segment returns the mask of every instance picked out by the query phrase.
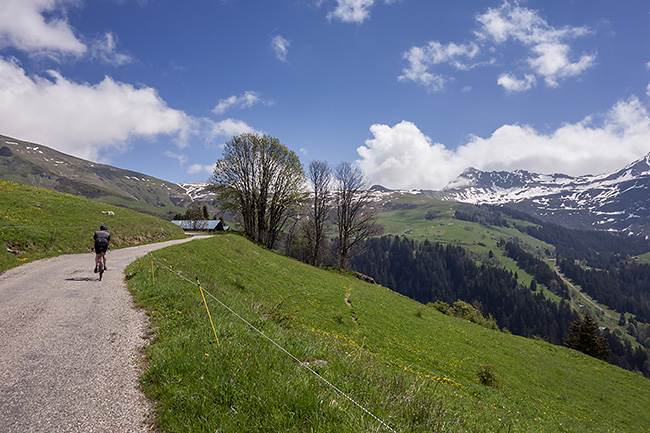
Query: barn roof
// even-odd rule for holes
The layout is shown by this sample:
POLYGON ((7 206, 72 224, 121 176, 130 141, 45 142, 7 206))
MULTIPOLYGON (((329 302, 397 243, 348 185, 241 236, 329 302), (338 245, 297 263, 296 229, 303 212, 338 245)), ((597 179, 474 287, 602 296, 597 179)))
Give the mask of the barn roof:
MULTIPOLYGON (((221 220, 172 220, 171 222, 179 226, 185 230, 217 230, 221 220)), ((222 224, 221 230, 228 230, 229 227, 222 224)))

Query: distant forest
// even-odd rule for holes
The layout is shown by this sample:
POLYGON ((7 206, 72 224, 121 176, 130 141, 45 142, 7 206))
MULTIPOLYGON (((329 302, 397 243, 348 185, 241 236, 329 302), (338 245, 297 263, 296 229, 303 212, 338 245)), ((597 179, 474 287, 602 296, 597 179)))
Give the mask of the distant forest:
POLYGON ((381 284, 422 303, 441 301, 451 304, 459 299, 474 305, 485 315, 492 315, 499 327, 506 328, 512 333, 527 337, 540 336, 555 344, 562 344, 571 323, 579 318, 566 301, 558 303, 547 300, 543 294, 522 289, 516 274, 498 267, 476 264, 468 251, 460 246, 438 244, 427 241, 419 242, 403 237, 385 237, 369 239, 364 246, 365 252, 351 260, 352 269, 372 277, 381 284))
MULTIPOLYGON (((501 241, 498 246, 523 269, 535 278, 530 286, 521 285, 517 275, 503 268, 477 263, 469 251, 459 246, 417 241, 405 237, 385 236, 368 240, 364 245, 362 253, 351 260, 350 267, 359 272, 371 276, 379 283, 422 303, 441 301, 451 304, 460 299, 473 305, 485 316, 492 316, 498 326, 523 337, 541 337, 554 344, 563 345, 570 324, 579 318, 566 301, 569 297, 568 287, 543 260, 511 241, 501 241), (537 290, 537 284, 542 284, 564 299, 558 303, 549 300, 537 290)), ((532 219, 539 226, 521 227, 517 229, 554 245, 561 270, 592 297, 616 310, 634 314, 638 317, 626 323, 629 334, 636 338, 640 345, 635 348, 618 334, 605 330, 602 334, 608 341, 612 353, 608 361, 623 368, 641 372, 650 379, 650 362, 647 355, 650 344, 650 327, 643 322, 650 323, 650 266, 630 262, 628 257, 648 250, 648 242, 607 233, 576 231, 532 219), (591 265, 601 265, 605 270, 586 270, 576 264, 578 260, 591 265)), ((464 208, 460 216, 464 219, 488 225, 493 224, 505 225, 509 224, 498 209, 477 206, 477 210, 464 208)))

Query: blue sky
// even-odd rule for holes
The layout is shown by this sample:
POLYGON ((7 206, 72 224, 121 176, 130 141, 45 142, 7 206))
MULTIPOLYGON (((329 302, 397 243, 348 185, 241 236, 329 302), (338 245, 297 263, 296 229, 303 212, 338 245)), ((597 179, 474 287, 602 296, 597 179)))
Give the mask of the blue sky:
POLYGON ((177 182, 206 181, 212 165, 221 155, 221 145, 234 135, 245 132, 268 133, 298 153, 305 166, 312 160, 357 162, 371 181, 392 188, 442 188, 469 166, 485 170, 524 169, 543 173, 592 174, 612 171, 650 152, 650 3, 644 0, 505 1, 357 0, 0 0, 0 134, 42 144, 77 156, 177 182))

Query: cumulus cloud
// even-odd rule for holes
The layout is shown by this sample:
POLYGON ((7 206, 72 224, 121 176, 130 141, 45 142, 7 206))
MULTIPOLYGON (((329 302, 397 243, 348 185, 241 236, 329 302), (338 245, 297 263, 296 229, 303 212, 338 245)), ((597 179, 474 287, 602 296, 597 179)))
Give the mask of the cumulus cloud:
MULTIPOLYGON (((327 15, 328 20, 336 19, 346 23, 355 23, 360 24, 370 18, 370 10, 375 4, 377 0, 336 0, 336 7, 331 11, 327 15)), ((393 3, 398 0, 385 0, 384 3, 389 4, 393 3)), ((316 4, 320 5, 323 2, 319 2, 316 4)))
POLYGON ((42 143, 64 152, 86 159, 97 160, 100 155, 108 155, 125 149, 132 138, 152 139, 160 135, 172 136, 180 148, 187 146, 189 136, 196 130, 198 121, 181 111, 170 108, 152 87, 138 87, 113 80, 107 76, 100 82, 95 84, 74 82, 65 78, 57 71, 48 71, 46 76, 29 76, 15 60, 0 57, 0 129, 5 134, 23 139, 42 143))
POLYGON ((79 40, 61 12, 66 6, 79 3, 75 0, 3 0, 0 4, 0 46, 13 46, 24 51, 32 53, 59 53, 77 56, 83 55, 87 50, 86 45, 79 40), (52 17, 46 19, 45 14, 52 17))
POLYGON ((187 174, 191 174, 191 175, 205 172, 206 173, 211 174, 215 171, 214 170, 216 164, 206 164, 208 165, 200 164, 193 164, 189 166, 187 170, 187 174))
POLYGON ((579 75, 595 64, 595 54, 584 54, 576 61, 572 61, 571 48, 567 41, 589 34, 590 30, 586 27, 567 26, 560 28, 553 27, 536 11, 522 7, 516 3, 512 4, 506 1, 498 8, 489 8, 487 12, 477 17, 477 21, 482 25, 476 33, 479 40, 491 39, 499 45, 511 39, 528 48, 531 56, 526 60, 533 72, 544 78, 546 84, 552 87, 558 87, 558 79, 579 75))
POLYGON ((403 75, 399 76, 398 80, 403 81, 410 80, 422 85, 432 91, 438 91, 443 89, 448 79, 443 75, 430 72, 430 68, 435 65, 442 64, 447 64, 458 70, 467 70, 475 66, 469 62, 479 54, 479 46, 473 43, 467 44, 460 44, 451 43, 444 45, 437 41, 433 41, 422 47, 413 47, 402 55, 409 62, 409 67, 403 69, 403 75))
POLYGON ((115 66, 119 66, 133 62, 132 57, 126 54, 117 52, 117 37, 112 32, 108 32, 93 42, 90 47, 90 52, 92 57, 101 61, 115 66))
POLYGON ((523 79, 516 78, 513 74, 509 73, 504 73, 499 76, 497 81, 506 91, 511 92, 520 92, 525 91, 531 89, 535 85, 536 79, 534 75, 530 74, 526 74, 523 79))
POLYGON ((337 0, 337 7, 327 15, 328 19, 338 19, 344 22, 351 23, 363 23, 370 15, 370 8, 374 5, 374 0, 337 0))
POLYGON ((439 64, 449 64, 460 70, 469 69, 467 63, 458 60, 464 57, 475 62, 472 67, 495 64, 493 56, 506 43, 513 42, 525 47, 529 56, 524 59, 516 59, 512 64, 526 66, 523 79, 517 79, 512 72, 502 72, 496 81, 507 91, 525 91, 535 86, 538 76, 548 87, 558 87, 561 80, 579 75, 595 65, 596 54, 583 54, 577 57, 573 55, 569 42, 579 37, 587 35, 592 32, 586 27, 567 26, 560 28, 553 27, 535 10, 522 7, 516 2, 512 3, 505 1, 497 8, 491 8, 476 17, 477 27, 472 42, 461 45, 450 43, 445 45, 437 41, 430 42, 422 47, 413 47, 403 54, 409 66, 403 70, 404 74, 398 78, 403 81, 409 80, 421 85, 432 91, 441 91, 449 80, 433 70, 439 64), (471 47, 471 51, 460 51, 454 56, 446 55, 440 49, 446 47, 471 47))
POLYGON ((11 46, 33 55, 46 55, 56 58, 63 56, 70 56, 79 57, 86 56, 115 66, 119 66, 133 62, 132 56, 117 51, 117 38, 114 33, 108 32, 86 43, 79 38, 65 18, 67 8, 81 3, 81 0, 2 0, 0 4, 0 47, 6 47, 11 46))
POLYGON ((278 59, 283 62, 287 62, 288 49, 291 43, 290 41, 279 35, 275 35, 277 36, 272 37, 271 43, 271 47, 275 54, 278 59))
POLYGON ((210 130, 210 141, 214 140, 218 137, 222 137, 229 138, 233 136, 248 133, 261 133, 241 120, 229 118, 218 122, 212 123, 210 130))
POLYGON ((571 175, 596 174, 615 170, 650 152, 650 117, 647 109, 636 96, 616 103, 609 112, 602 116, 590 116, 574 124, 565 124, 548 134, 544 134, 527 125, 503 125, 487 138, 472 136, 467 143, 453 150, 440 143, 435 142, 419 130, 415 124, 405 121, 393 126, 375 124, 369 129, 374 136, 357 150, 361 160, 357 161, 372 182, 391 188, 410 188, 441 189, 456 178, 465 168, 472 167, 487 171, 523 169, 540 173, 563 173, 571 175))
POLYGON ((261 98, 259 93, 254 91, 246 91, 245 93, 239 96, 234 95, 224 99, 220 99, 215 107, 212 111, 214 114, 221 115, 229 109, 233 107, 242 108, 249 108, 258 104, 273 105, 273 101, 266 101, 261 98))

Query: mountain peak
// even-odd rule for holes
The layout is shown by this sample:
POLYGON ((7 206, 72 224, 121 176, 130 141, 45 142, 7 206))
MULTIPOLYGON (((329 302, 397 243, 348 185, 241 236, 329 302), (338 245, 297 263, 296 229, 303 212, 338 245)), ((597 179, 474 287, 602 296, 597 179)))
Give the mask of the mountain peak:
POLYGON ((595 176, 589 175, 574 177, 563 174, 542 174, 532 173, 525 170, 487 172, 472 168, 465 169, 458 178, 447 185, 437 196, 443 199, 476 204, 492 204, 507 205, 556 223, 574 228, 618 231, 632 235, 650 236, 650 193, 650 153, 613 173, 595 176))

